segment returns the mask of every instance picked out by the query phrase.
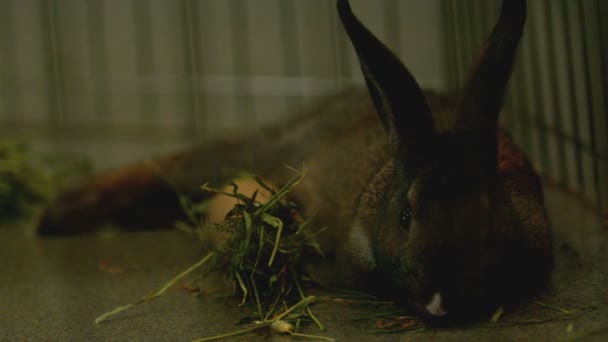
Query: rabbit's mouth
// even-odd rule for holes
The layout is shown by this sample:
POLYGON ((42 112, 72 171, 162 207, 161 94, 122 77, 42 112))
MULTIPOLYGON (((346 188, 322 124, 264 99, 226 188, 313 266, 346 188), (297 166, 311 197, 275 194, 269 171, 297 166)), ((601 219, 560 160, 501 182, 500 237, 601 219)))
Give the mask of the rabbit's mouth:
POLYGON ((454 298, 453 294, 440 291, 436 291, 425 299, 417 302, 415 305, 419 312, 426 316, 429 322, 433 322, 439 326, 445 325, 449 326, 453 324, 458 325, 460 324, 474 322, 484 317, 497 307, 490 298, 471 296, 466 299, 458 297, 454 298))
POLYGON ((426 311, 426 313, 431 315, 435 317, 442 317, 446 315, 447 313, 443 306, 443 301, 442 296, 440 292, 435 292, 432 296, 431 298, 424 307, 424 311, 426 311))

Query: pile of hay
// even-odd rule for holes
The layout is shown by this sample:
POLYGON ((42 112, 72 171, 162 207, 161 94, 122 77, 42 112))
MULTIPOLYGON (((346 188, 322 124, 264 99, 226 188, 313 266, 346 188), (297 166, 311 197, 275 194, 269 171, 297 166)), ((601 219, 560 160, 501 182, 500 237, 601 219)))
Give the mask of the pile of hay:
POLYGON ((94 323, 99 323, 116 314, 130 307, 150 300, 159 296, 185 276, 206 266, 206 271, 211 269, 210 264, 225 272, 231 285, 242 298, 241 305, 248 303, 254 306, 258 317, 255 323, 247 328, 223 335, 201 339, 200 341, 227 337, 269 327, 274 332, 298 335, 297 328, 301 322, 312 321, 323 331, 324 327, 314 315, 310 307, 316 298, 312 296, 306 296, 302 286, 304 260, 313 254, 322 255, 314 237, 317 233, 310 233, 305 229, 308 222, 301 217, 295 204, 287 199, 287 194, 305 177, 305 171, 300 171, 297 176, 279 190, 272 189, 260 180, 256 178, 260 186, 273 194, 265 204, 257 200, 258 191, 249 196, 239 193, 237 184, 232 183, 232 192, 227 192, 203 186, 203 190, 214 192, 221 196, 231 196, 239 201, 220 224, 211 224, 199 223, 200 216, 204 216, 205 204, 190 203, 182 197, 182 204, 191 222, 180 224, 181 228, 199 232, 199 236, 207 236, 205 230, 214 229, 226 236, 221 245, 216 247, 198 262, 166 283, 157 290, 134 303, 119 307, 98 317, 94 323))

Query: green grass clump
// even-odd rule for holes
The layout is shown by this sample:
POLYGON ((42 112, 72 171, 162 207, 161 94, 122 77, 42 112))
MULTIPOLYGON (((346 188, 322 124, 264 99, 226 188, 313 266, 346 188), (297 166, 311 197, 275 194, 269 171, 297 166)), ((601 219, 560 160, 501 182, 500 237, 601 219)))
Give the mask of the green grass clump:
POLYGON ((244 329, 217 336, 200 339, 204 341, 228 337, 259 329, 268 328, 275 332, 323 339, 328 340, 324 337, 297 334, 297 328, 303 322, 312 321, 323 331, 324 327, 311 311, 311 304, 317 300, 314 296, 306 296, 302 286, 304 260, 310 260, 311 255, 322 256, 321 252, 313 237, 318 233, 309 233, 306 228, 308 221, 301 218, 296 205, 287 199, 287 195, 305 176, 304 169, 282 188, 276 191, 256 178, 260 186, 273 194, 265 204, 257 200, 257 191, 250 196, 239 193, 237 184, 232 183, 232 192, 225 192, 203 185, 203 190, 213 192, 220 196, 228 196, 238 199, 237 203, 221 224, 209 224, 201 223, 206 208, 205 204, 189 202, 186 198, 182 198, 182 204, 190 222, 182 222, 178 225, 181 229, 198 232, 200 236, 207 236, 208 230, 214 230, 226 237, 219 245, 214 247, 203 259, 166 283, 157 290, 134 303, 117 308, 104 314, 96 319, 94 323, 99 323, 116 314, 132 306, 155 298, 163 293, 180 279, 205 265, 208 272, 210 263, 225 273, 234 290, 241 298, 241 305, 250 304, 255 308, 254 324, 244 329))
POLYGON ((90 169, 87 163, 74 159, 70 160, 56 156, 43 155, 32 151, 27 144, 20 142, 14 142, 0 141, 0 219, 9 219, 21 217, 30 214, 31 210, 48 199, 61 184, 63 180, 72 176, 85 173, 90 169))
POLYGON ((301 219, 295 204, 285 198, 296 184, 305 176, 304 171, 278 191, 274 191, 258 179, 258 183, 273 194, 267 203, 256 202, 257 192, 249 197, 239 193, 237 184, 233 184, 233 190, 230 194, 203 186, 206 190, 237 198, 239 202, 228 215, 224 222, 213 227, 208 226, 202 229, 216 229, 221 232, 227 232, 227 238, 216 252, 227 261, 228 278, 242 296, 242 303, 249 301, 257 308, 259 319, 266 320, 276 314, 282 303, 295 293, 303 299, 302 289, 300 283, 303 261, 312 254, 322 255, 319 246, 313 239, 314 235, 307 233, 304 229, 309 221, 301 219))

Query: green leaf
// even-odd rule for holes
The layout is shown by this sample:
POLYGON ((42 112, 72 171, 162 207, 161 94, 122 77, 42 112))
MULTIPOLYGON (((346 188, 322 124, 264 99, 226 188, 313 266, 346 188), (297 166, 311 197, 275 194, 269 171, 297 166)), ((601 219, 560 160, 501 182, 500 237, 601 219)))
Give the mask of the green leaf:
POLYGON ((502 306, 498 308, 493 314, 490 321, 493 323, 497 323, 500 318, 504 312, 504 311, 502 306))
POLYGON ((262 221, 277 229, 274 246, 270 257, 268 262, 268 266, 271 267, 277 252, 279 246, 283 228, 283 222, 278 218, 274 216, 268 214, 264 212, 262 215, 262 221))

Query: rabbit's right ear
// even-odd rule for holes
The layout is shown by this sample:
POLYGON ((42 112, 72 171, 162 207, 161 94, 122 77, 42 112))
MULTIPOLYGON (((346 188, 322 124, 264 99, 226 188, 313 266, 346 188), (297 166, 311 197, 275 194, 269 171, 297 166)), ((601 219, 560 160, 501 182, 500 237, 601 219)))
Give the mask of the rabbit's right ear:
POLYGON ((433 119, 430 110, 423 93, 413 76, 394 54, 369 31, 360 22, 353 14, 347 0, 338 0, 338 11, 342 22, 356 51, 367 86, 375 106, 389 135, 389 142, 402 161, 410 168, 419 165, 428 155, 427 150, 434 135, 433 119))
POLYGON ((497 149, 496 140, 497 122, 504 100, 506 86, 510 77, 518 45, 523 33, 526 17, 526 0, 503 0, 499 19, 489 37, 485 43, 477 62, 472 69, 463 89, 459 105, 456 111, 457 129, 471 137, 470 153, 478 155, 476 159, 486 162, 485 168, 493 173, 496 172, 497 158, 496 153, 497 149))

